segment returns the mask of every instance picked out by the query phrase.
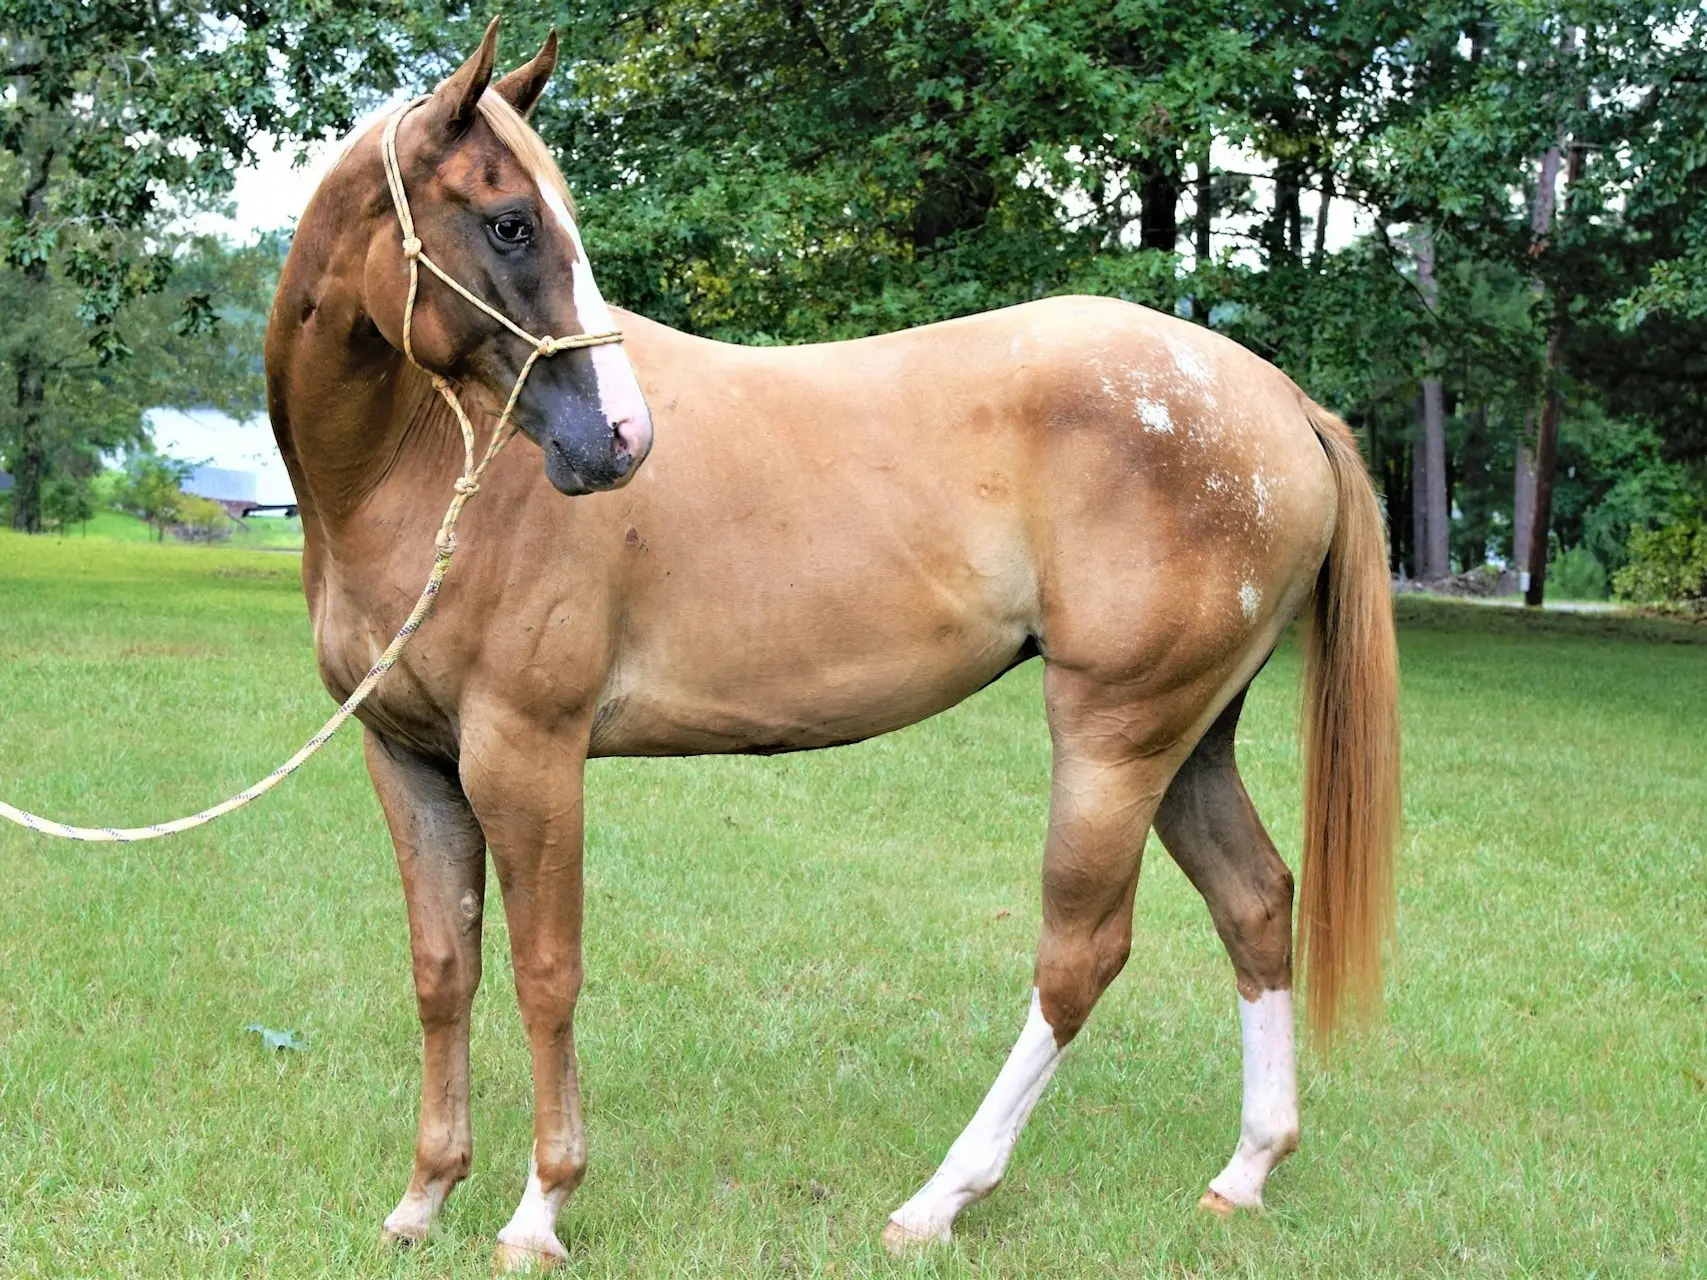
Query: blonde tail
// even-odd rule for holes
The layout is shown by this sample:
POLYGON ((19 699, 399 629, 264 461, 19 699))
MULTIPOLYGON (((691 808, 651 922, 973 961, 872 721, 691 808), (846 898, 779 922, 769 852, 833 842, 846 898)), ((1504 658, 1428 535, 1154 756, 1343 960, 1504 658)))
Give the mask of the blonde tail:
POLYGON ((1393 856, 1401 819, 1397 654, 1382 513, 1353 436, 1342 421, 1307 399, 1304 406, 1334 472, 1338 501, 1335 530, 1316 585, 1306 667, 1304 845, 1298 949, 1307 1000, 1307 1023, 1313 1041, 1330 1046, 1343 1015, 1364 1023, 1381 1009, 1382 965, 1393 916, 1393 856))

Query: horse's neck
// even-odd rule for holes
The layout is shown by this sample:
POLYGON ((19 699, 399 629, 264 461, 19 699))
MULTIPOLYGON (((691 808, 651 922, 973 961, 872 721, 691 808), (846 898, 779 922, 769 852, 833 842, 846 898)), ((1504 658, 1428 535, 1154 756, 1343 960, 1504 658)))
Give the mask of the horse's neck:
POLYGON ((367 352, 331 343, 304 346, 284 421, 276 425, 304 517, 305 536, 313 553, 353 564, 385 550, 372 544, 375 524, 396 526, 399 514, 417 504, 422 493, 447 493, 463 462, 460 435, 450 413, 427 379, 390 350, 367 352))

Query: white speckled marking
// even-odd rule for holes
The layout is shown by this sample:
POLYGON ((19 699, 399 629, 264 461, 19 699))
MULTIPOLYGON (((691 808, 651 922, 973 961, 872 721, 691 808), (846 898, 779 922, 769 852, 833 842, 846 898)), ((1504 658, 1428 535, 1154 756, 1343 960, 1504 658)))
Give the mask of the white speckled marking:
POLYGON ((1240 605, 1245 618, 1249 620, 1254 619, 1261 601, 1261 592, 1251 582, 1244 582, 1238 592, 1240 605))
POLYGON ((1177 369, 1185 378, 1204 387, 1212 385, 1213 375, 1197 351, 1188 344, 1175 338, 1168 338, 1169 350, 1177 369))
POLYGON ((1154 433, 1172 433, 1174 428, 1169 409, 1166 403, 1141 397, 1135 404, 1138 415, 1146 431, 1154 433))
POLYGON ((1265 518, 1267 514, 1267 502, 1277 486, 1272 480, 1259 471, 1252 475, 1252 489, 1256 502, 1256 513, 1259 519, 1265 518))

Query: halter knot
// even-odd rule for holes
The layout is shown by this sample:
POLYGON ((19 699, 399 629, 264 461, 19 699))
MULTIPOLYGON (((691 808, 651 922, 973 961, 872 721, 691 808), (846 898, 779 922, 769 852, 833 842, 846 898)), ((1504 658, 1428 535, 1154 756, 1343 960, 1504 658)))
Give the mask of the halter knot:
POLYGON ((461 476, 455 482, 453 487, 456 493, 464 495, 472 495, 478 492, 480 487, 477 481, 468 476, 461 476))
POLYGON ((449 559, 456 549, 457 541, 454 531, 446 530, 441 530, 435 540, 435 546, 439 557, 443 559, 449 559))
POLYGON ((402 242, 402 251, 406 259, 413 259, 419 257, 423 249, 422 241, 417 237, 412 235, 404 238, 402 242))

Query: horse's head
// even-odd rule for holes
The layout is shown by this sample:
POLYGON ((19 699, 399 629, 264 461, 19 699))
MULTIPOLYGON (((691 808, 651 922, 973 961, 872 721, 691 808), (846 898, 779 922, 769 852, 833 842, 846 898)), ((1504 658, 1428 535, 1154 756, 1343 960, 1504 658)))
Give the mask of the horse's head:
MULTIPOLYGON (((613 331, 618 327, 601 295, 578 232, 564 180, 546 147, 524 120, 546 87, 558 57, 555 32, 530 62, 491 84, 498 23, 494 20, 477 51, 428 98, 402 116, 394 139, 399 172, 421 250, 448 276, 518 327, 534 335, 564 337, 613 331)), ((546 476, 559 491, 573 495, 619 487, 633 476, 652 445, 651 417, 629 360, 620 342, 555 352, 536 361, 518 392, 514 421, 544 452, 546 476)), ((414 360, 461 385, 479 384, 499 406, 508 399, 532 351, 529 343, 430 271, 422 269, 408 334, 414 360)), ((403 348, 408 267, 398 222, 387 199, 366 260, 367 307, 386 339, 403 348)))

